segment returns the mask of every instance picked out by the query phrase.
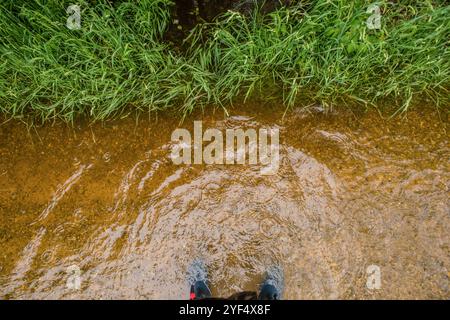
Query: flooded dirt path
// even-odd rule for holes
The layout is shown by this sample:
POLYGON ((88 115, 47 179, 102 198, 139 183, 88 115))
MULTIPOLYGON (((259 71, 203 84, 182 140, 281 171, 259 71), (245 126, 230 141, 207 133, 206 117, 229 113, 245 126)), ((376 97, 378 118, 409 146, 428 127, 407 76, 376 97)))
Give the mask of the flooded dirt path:
POLYGON ((282 119, 283 111, 233 111, 228 119, 220 112, 192 117, 180 125, 177 121, 165 119, 136 121, 131 118, 92 125, 77 123, 73 129, 61 124, 28 130, 21 123, 9 122, 0 126, 0 298, 85 298, 188 299, 185 269, 193 258, 202 256, 208 265, 214 295, 226 296, 240 290, 255 290, 267 266, 277 263, 283 267, 285 275, 284 299, 449 298, 450 273, 450 185, 448 115, 428 109, 408 112, 406 119, 384 119, 374 111, 356 115, 349 111, 325 114, 317 107, 308 111, 296 110, 282 119), (192 130, 192 121, 201 119, 205 128, 280 128, 281 162, 277 175, 261 176, 258 165, 174 165, 170 159, 171 133, 177 126, 192 130), (381 289, 368 290, 366 269, 371 265, 380 266, 381 289), (79 267, 80 290, 68 285, 79 267))

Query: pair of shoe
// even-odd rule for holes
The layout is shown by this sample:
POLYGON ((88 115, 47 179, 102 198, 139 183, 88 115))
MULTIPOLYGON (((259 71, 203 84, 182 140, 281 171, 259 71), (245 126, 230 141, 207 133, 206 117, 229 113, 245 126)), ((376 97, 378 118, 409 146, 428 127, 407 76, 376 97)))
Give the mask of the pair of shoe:
MULTIPOLYGON (((235 294, 228 298, 234 300, 252 300, 256 299, 263 300, 280 300, 283 286, 283 273, 280 267, 275 266, 268 269, 266 276, 260 287, 259 293, 251 292, 244 292, 235 294)), ((207 284, 207 270, 204 262, 199 259, 195 259, 188 268, 188 279, 190 286, 190 300, 212 299, 213 298, 210 290, 207 284)))

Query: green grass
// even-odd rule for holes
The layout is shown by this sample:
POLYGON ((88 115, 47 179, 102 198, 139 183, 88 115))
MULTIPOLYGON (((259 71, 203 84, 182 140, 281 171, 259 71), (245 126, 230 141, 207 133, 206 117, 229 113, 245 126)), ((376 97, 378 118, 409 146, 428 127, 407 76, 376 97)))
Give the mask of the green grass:
POLYGON ((118 115, 127 110, 157 111, 175 109, 182 115, 210 105, 226 107, 239 99, 257 97, 261 99, 282 98, 286 107, 294 106, 304 97, 328 105, 355 102, 365 105, 375 105, 387 99, 398 101, 398 111, 405 111, 416 98, 429 97, 437 105, 449 106, 450 50, 450 7, 438 1, 415 1, 379 2, 382 12, 382 30, 369 30, 366 26, 368 1, 321 0, 311 1, 263 15, 256 10, 249 16, 230 11, 218 17, 214 23, 199 25, 186 40, 186 50, 170 47, 164 37, 170 22, 170 0, 117 1, 112 5, 104 1, 78 2, 82 9, 82 30, 69 30, 65 25, 68 15, 65 10, 71 1, 7 0, 0 3, 0 112, 9 117, 31 116, 42 119, 61 118, 69 122, 82 113, 98 120, 118 115))

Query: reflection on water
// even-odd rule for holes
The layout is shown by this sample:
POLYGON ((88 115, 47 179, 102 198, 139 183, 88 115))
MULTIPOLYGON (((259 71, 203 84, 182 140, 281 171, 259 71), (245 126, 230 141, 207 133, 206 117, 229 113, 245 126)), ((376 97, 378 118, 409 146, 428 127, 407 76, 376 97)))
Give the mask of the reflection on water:
POLYGON ((229 118, 216 114, 196 115, 180 126, 191 129, 193 120, 203 120, 203 128, 280 128, 280 167, 276 175, 262 176, 258 165, 173 165, 170 158, 170 133, 181 124, 171 119, 141 120, 126 119, 90 126, 81 122, 73 128, 58 124, 28 130, 20 123, 8 122, 0 127, 0 298, 181 298, 188 299, 185 271, 192 258, 203 257, 209 266, 213 294, 226 296, 240 290, 254 290, 267 267, 275 263, 283 267, 285 274, 285 299, 356 298, 449 298, 450 257, 449 147, 447 115, 431 110, 411 111, 405 119, 383 119, 375 111, 355 116, 351 111, 325 115, 318 107, 309 111, 297 110, 282 118, 283 113, 250 108, 229 118), (366 286, 368 265, 378 265, 381 271, 381 290, 369 290, 366 286), (80 290, 68 285, 74 267, 79 267, 81 274, 80 290))

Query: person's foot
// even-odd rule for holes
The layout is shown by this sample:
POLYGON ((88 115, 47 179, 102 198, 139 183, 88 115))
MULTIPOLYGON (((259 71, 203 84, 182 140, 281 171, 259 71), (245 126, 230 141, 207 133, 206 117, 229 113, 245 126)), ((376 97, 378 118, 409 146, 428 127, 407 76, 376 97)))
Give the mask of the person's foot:
POLYGON ((284 282, 284 277, 282 269, 278 266, 273 266, 267 270, 266 276, 260 288, 260 291, 258 297, 259 300, 280 300, 282 294, 284 282))
POLYGON ((207 284, 207 271, 205 263, 200 259, 195 259, 188 268, 187 272, 188 280, 190 287, 190 300, 195 300, 207 298, 211 298, 211 292, 207 284))

